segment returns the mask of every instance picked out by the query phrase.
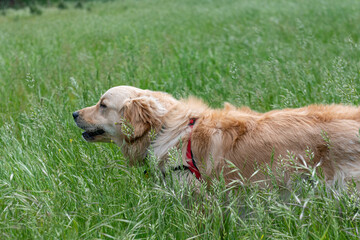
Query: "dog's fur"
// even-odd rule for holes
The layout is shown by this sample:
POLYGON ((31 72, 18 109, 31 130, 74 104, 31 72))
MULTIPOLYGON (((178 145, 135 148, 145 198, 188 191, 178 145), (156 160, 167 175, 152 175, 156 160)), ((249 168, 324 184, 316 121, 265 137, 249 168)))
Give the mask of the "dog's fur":
MULTIPOLYGON (((245 107, 238 108, 226 103, 223 109, 211 109, 200 100, 193 98, 182 100, 176 100, 169 94, 140 89, 127 86, 120 86, 109 89, 101 98, 99 102, 94 106, 79 110, 74 116, 77 125, 86 131, 83 135, 86 140, 92 142, 114 142, 121 147, 123 152, 130 160, 131 164, 142 162, 150 149, 159 160, 159 167, 163 170, 167 163, 167 157, 170 149, 174 147, 180 149, 182 154, 182 162, 177 164, 187 165, 185 154, 188 141, 191 135, 191 147, 196 164, 202 175, 211 178, 218 177, 222 172, 227 183, 240 176, 229 167, 227 160, 237 167, 243 177, 251 181, 265 180, 266 176, 261 171, 253 175, 257 168, 266 165, 274 169, 281 165, 281 159, 291 155, 297 160, 311 166, 321 165, 326 181, 330 183, 337 182, 342 183, 347 180, 353 179, 358 180, 360 176, 360 143, 359 139, 360 117, 360 111, 358 107, 339 105, 311 105, 304 108, 276 110, 261 114, 245 107), (188 122, 192 117, 197 119, 193 128, 188 127, 188 122), (124 133, 124 129, 131 126, 133 131, 131 135, 124 133), (158 134, 152 142, 149 134, 153 131, 158 134), (99 130, 98 135, 87 134, 99 130), (306 157, 309 152, 313 154, 312 158, 306 157)), ((287 174, 292 172, 287 168, 287 174)))

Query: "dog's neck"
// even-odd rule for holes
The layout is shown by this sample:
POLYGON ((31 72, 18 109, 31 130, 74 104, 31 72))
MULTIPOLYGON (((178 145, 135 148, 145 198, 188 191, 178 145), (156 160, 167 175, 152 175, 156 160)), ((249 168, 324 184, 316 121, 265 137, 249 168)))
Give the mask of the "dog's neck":
POLYGON ((157 134, 155 140, 151 142, 149 149, 151 153, 152 153, 159 159, 161 164, 166 161, 170 148, 179 148, 183 139, 190 134, 191 130, 188 125, 191 118, 199 118, 205 110, 209 109, 203 102, 199 100, 194 98, 190 98, 190 99, 179 101, 179 103, 169 110, 167 114, 163 117, 163 126, 157 134))
MULTIPOLYGON (((159 161, 159 166, 164 165, 167 161, 168 153, 171 148, 180 148, 181 140, 190 134, 191 130, 188 126, 190 118, 199 118, 208 107, 200 100, 193 98, 188 98, 190 99, 178 101, 169 108, 167 113, 161 118, 161 125, 157 126, 150 126, 155 132, 156 136, 154 140, 151 139, 150 133, 151 133, 150 129, 144 133, 141 137, 130 139, 123 139, 117 143, 122 149, 123 154, 130 160, 130 165, 135 165, 144 162, 147 155, 153 154, 159 161)), ((179 166, 184 163, 178 162, 179 166)))

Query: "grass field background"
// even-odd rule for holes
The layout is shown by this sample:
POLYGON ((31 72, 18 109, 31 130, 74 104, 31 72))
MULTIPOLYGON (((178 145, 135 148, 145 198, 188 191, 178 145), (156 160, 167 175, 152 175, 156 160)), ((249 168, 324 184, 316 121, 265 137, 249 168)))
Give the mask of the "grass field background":
POLYGON ((98 2, 88 3, 88 10, 46 8, 40 16, 32 16, 25 10, 8 10, 5 16, 0 17, 0 239, 250 239, 358 239, 360 219, 358 194, 325 190, 323 184, 314 176, 315 187, 304 183, 300 191, 291 193, 285 202, 277 189, 260 189, 255 186, 241 188, 239 197, 227 192, 221 182, 215 184, 210 194, 213 200, 200 201, 186 196, 188 190, 180 186, 163 186, 157 179, 143 177, 144 167, 129 168, 118 147, 110 144, 90 144, 82 140, 81 131, 74 124, 71 113, 76 110, 96 103, 100 95, 111 86, 126 85, 168 92, 178 98, 196 95, 213 107, 221 107, 224 101, 240 106, 245 105, 262 112, 277 108, 296 107, 314 103, 332 103, 359 104, 360 78, 360 1, 348 0, 275 0, 271 1, 251 0, 185 0, 179 1, 143 0, 135 1, 125 0, 102 3, 98 2))

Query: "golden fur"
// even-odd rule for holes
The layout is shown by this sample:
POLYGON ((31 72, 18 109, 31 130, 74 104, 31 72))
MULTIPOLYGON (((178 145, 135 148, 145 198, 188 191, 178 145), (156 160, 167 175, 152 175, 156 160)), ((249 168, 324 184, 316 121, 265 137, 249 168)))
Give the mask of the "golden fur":
MULTIPOLYGON (((182 162, 177 164, 187 165, 185 155, 188 140, 191 132, 192 149, 195 161, 204 179, 211 179, 219 176, 222 170, 227 183, 239 177, 238 173, 229 168, 228 161, 235 165, 243 177, 251 181, 266 180, 265 174, 260 171, 254 175, 256 169, 262 166, 271 166, 273 170, 281 166, 281 159, 293 154, 294 159, 310 166, 321 165, 327 183, 342 182, 352 179, 358 180, 360 176, 360 143, 359 139, 360 117, 360 109, 354 106, 334 105, 311 105, 304 108, 276 110, 261 114, 245 107, 238 108, 226 103, 223 109, 211 109, 200 100, 191 98, 180 101, 165 93, 139 89, 126 86, 119 86, 107 91, 96 105, 78 111, 79 115, 75 120, 78 126, 88 132, 102 129, 105 133, 91 137, 87 137, 88 141, 114 142, 122 148, 123 152, 130 160, 131 164, 143 161, 150 148, 159 161, 159 168, 164 169, 167 163, 167 156, 171 148, 180 148, 182 155, 182 162), (197 118, 196 123, 192 130, 188 125, 190 118, 197 118), (127 124, 133 127, 131 135, 123 133, 127 124), (151 142, 149 135, 152 128, 157 134, 156 139, 151 142), (309 152, 313 153, 312 160, 306 156, 309 152)), ((192 173, 188 172, 187 179, 193 179, 192 173)), ((291 175, 291 170, 287 169, 287 175, 291 175)))

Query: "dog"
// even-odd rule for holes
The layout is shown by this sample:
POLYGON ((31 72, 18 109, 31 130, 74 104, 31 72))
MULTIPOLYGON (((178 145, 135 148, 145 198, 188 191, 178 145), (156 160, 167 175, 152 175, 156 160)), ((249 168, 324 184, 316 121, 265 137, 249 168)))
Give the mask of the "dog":
MULTIPOLYGON (((257 171, 262 165, 273 170, 283 167, 283 160, 291 155, 293 160, 305 165, 315 167, 320 166, 326 182, 331 184, 338 183, 342 184, 349 180, 358 180, 360 176, 360 142, 359 138, 360 120, 360 107, 341 105, 314 105, 293 109, 274 110, 266 113, 261 113, 254 111, 247 107, 236 107, 226 102, 223 109, 212 109, 198 99, 191 97, 187 99, 178 100, 167 93, 140 89, 128 86, 119 86, 110 89, 102 96, 96 105, 79 110, 73 113, 73 117, 78 127, 86 131, 82 135, 87 142, 113 142, 117 144, 132 165, 144 162, 150 152, 158 159, 159 169, 164 172, 169 162, 169 152, 173 149, 178 149, 181 155, 180 159, 171 169, 175 172, 181 171, 186 174, 187 181, 209 181, 222 175, 227 184, 241 177, 251 182, 262 181, 268 179, 267 175, 262 171, 257 171)), ((281 170, 286 179, 290 179, 293 169, 285 168, 281 170)))

